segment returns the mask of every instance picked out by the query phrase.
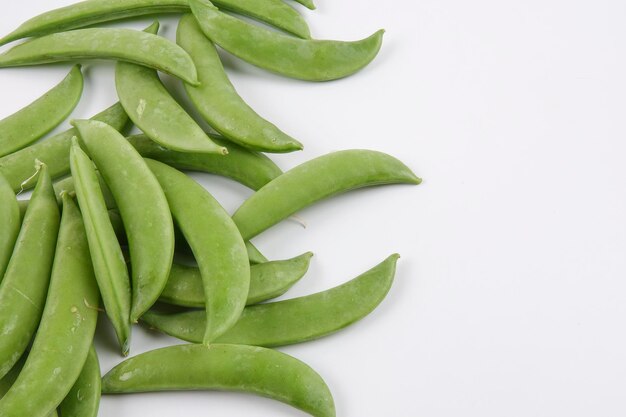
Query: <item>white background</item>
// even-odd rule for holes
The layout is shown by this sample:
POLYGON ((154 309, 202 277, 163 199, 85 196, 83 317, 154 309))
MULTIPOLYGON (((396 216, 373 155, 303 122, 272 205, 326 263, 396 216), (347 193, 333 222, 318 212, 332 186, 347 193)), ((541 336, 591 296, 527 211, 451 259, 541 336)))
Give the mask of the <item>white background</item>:
MULTIPOLYGON (((271 259, 289 258, 311 249, 315 254, 309 274, 286 296, 291 297, 327 289, 366 271, 394 251, 402 254, 392 293, 373 314, 347 330, 318 341, 280 349, 310 364, 324 377, 334 394, 339 417, 393 416, 618 416, 626 414, 626 337, 626 167, 625 161, 626 65, 624 54, 626 3, 619 0, 474 0, 428 0, 384 2, 372 0, 319 0, 316 12, 302 9, 316 38, 359 39, 382 27, 387 29, 382 52, 370 66, 350 79, 318 84, 285 79, 252 67, 230 56, 224 60, 239 93, 261 114, 304 143, 306 151, 272 158, 284 169, 336 149, 375 148, 399 157, 425 179, 419 187, 395 186, 360 191, 326 201, 300 213, 308 228, 288 220, 254 240, 271 259)), ((280 403, 244 394, 195 392, 106 397, 102 402, 100 416, 299 416, 304 414, 280 403)), ((0 118, 10 114, 56 84, 69 69, 69 65, 0 70, 0 118)), ((87 64, 85 96, 72 117, 87 117, 115 101, 112 64, 101 62, 87 64)), ((0 30, 5 33, 25 19, 70 0, 31 0, 6 4, 0 18, 0 30)), ((252 192, 228 180, 206 175, 196 175, 231 212, 252 192)), ((136 327, 133 334, 132 355, 178 341, 136 327)), ((120 361, 105 320, 100 320, 98 345, 104 372, 120 361)), ((174 37, 175 19, 163 19, 162 35, 174 37)), ((123 24, 142 29, 149 19, 123 24)), ((168 86, 180 87, 169 78, 168 86)))

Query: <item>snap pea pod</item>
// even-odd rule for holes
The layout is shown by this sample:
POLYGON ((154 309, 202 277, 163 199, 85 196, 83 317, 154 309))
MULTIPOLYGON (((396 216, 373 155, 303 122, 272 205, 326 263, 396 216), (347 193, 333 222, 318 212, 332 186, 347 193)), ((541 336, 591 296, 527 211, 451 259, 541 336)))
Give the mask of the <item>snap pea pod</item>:
POLYGON ((70 165, 75 184, 75 190, 85 225, 86 233, 96 278, 106 312, 114 327, 123 355, 128 355, 130 342, 130 315, 131 293, 127 267, 121 249, 109 218, 93 163, 78 144, 77 139, 73 138, 70 153, 70 165))
POLYGON ((77 120, 72 122, 79 134, 81 140, 112 193, 123 222, 130 251, 132 286, 132 301, 130 318, 133 323, 155 303, 167 282, 174 252, 174 236, 173 223, 167 200, 156 178, 139 153, 126 140, 121 134, 107 124, 97 121, 77 120))
MULTIPOLYGON (((71 192, 75 192, 75 182, 73 176, 69 176, 61 180, 57 181, 53 184, 57 197, 57 201, 61 204, 61 193, 64 191, 71 192)), ((104 199, 106 208, 108 209, 115 208, 116 204, 112 193, 102 177, 99 172, 96 172, 96 176, 104 199)))
MULTIPOLYGON (((250 273, 250 286, 246 304, 251 305, 277 297, 283 294, 304 276, 308 269, 312 253, 308 252, 295 258, 283 261, 273 261, 251 266, 250 273)), ((198 268, 176 264, 171 269, 169 279, 160 297, 160 301, 175 305, 190 307, 205 307, 205 301, 202 280, 198 268)))
POLYGON ((15 194, 2 174, 0 174, 0 220, 1 224, 0 243, 0 283, 4 274, 15 245, 21 224, 21 220, 20 207, 16 198, 15 194))
POLYGON ((39 177, 29 205, 26 211, 17 240, 3 279, 0 285, 0 341, 0 379, 10 370, 24 352, 36 331, 44 306, 49 283, 60 219, 59 211, 49 175, 45 164, 39 164, 39 177))
POLYGON ((304 208, 322 199, 354 189, 368 186, 400 183, 417 184, 421 182, 410 169, 394 157, 380 152, 365 150, 346 150, 332 153, 313 159, 294 168, 273 180, 247 199, 232 217, 245 240, 250 239, 277 223, 304 208))
POLYGON ((140 64, 170 74, 192 84, 197 84, 197 74, 193 62, 187 53, 174 43, 160 36, 129 29, 95 28, 89 28, 51 34, 22 43, 0 55, 0 67, 26 66, 68 61, 90 59, 110 59, 140 64))
POLYGON ((159 181, 165 193, 173 216, 193 251, 201 273, 206 301, 206 324, 203 342, 207 344, 230 328, 238 319, 245 305, 250 281, 250 268, 244 242, 227 212, 218 203, 203 187, 181 172, 157 161, 145 159, 159 181))
POLYGON ((315 10, 317 8, 312 0, 294 0, 297 2, 303 5, 309 9, 311 10, 315 10))
POLYGON ((332 80, 348 76, 363 68, 373 60, 380 49, 384 31, 380 30, 369 37, 358 41, 348 42, 339 41, 299 39, 268 30, 233 17, 221 12, 208 0, 189 0, 192 11, 205 35, 215 43, 234 55, 254 65, 285 76, 310 81, 323 81, 332 80))
POLYGON ((312 368, 297 359, 280 352, 259 347, 213 344, 209 346, 197 345, 180 345, 153 350, 126 360, 115 367, 103 377, 102 386, 103 394, 115 394, 158 391, 213 389, 246 392, 268 397, 285 403, 317 417, 335 417, 335 410, 332 394, 323 380, 312 368))
POLYGON ((248 253, 249 263, 252 265, 268 262, 268 260, 251 242, 247 241, 245 242, 247 253, 248 253))
MULTIPOLYGON (((24 364, 24 358, 22 357, 4 377, 0 379, 0 398, 2 398, 9 390, 17 378, 24 364)), ((57 417, 58 415, 55 409, 53 412, 48 415, 48 417, 57 417)))
MULTIPOLYGON (((155 70, 136 64, 125 62, 116 63, 115 77, 116 89, 121 103, 130 118, 148 137, 167 148, 185 152, 199 152, 223 154, 227 153, 226 148, 216 145, 177 102, 173 99, 160 80, 155 70)), ((155 34, 158 30, 159 24, 156 22, 144 31, 155 34)))
MULTIPOLYGON (((69 152, 71 144, 71 138, 77 134, 73 128, 53 136, 6 156, 0 158, 0 174, 4 175, 15 192, 30 188, 34 185, 34 181, 27 181, 33 176, 35 159, 46 163, 52 180, 70 173, 69 152)), ((117 103, 92 117, 92 119, 107 123, 120 132, 128 123, 128 117, 120 104, 117 103)))
MULTIPOLYGON (((398 255, 392 255, 380 264, 354 279, 340 286, 312 295, 271 303, 254 305, 246 307, 239 320, 232 328, 214 341, 217 343, 231 343, 271 347, 299 343, 316 339, 337 331, 363 318, 377 307, 387 294, 393 281, 398 255)), ((201 311, 194 311, 172 314, 150 311, 141 318, 145 323, 169 335, 194 343, 202 340, 205 318, 201 311)))
POLYGON ((67 118, 79 102, 83 89, 83 79, 80 65, 75 65, 66 77, 58 84, 41 97, 12 115, 0 121, 0 157, 10 154, 27 146, 45 135, 67 118))
MULTIPOLYGON (((266 156, 260 153, 250 151, 235 144, 228 143, 228 155, 219 155, 196 152, 178 152, 161 146, 144 135, 128 136, 128 140, 142 156, 162 162, 181 170, 189 170, 210 173, 230 178, 254 190, 258 189, 273 179, 282 174, 281 169, 266 156)), ((211 136, 212 141, 223 147, 226 143, 222 138, 211 136)))
POLYGON ((101 393, 101 375, 99 361, 96 352, 92 344, 81 373, 66 397, 58 407, 62 417, 96 417, 98 413, 101 393))
POLYGON ((290 152, 304 148, 301 143, 287 135, 271 123, 259 116, 253 109, 249 107, 237 93, 227 76, 215 47, 211 41, 202 33, 193 15, 189 14, 182 17, 179 23, 177 33, 177 43, 190 54, 197 69, 200 84, 196 86, 185 84, 185 89, 189 97, 205 121, 212 127, 230 140, 252 150, 267 152, 290 152))
MULTIPOLYGON (((27 37, 48 35, 52 33, 66 31, 120 19, 166 13, 182 13, 190 11, 187 0, 88 0, 46 12, 28 20, 0 40, 0 45, 27 37)), ((221 8, 254 18, 301 37, 306 38, 310 36, 309 29, 304 19, 297 11, 280 0, 219 0, 214 3, 221 8)))
POLYGON ((34 341, 23 368, 14 384, 0 401, 0 414, 4 417, 45 417, 60 404, 79 376, 89 352, 96 326, 98 311, 99 293, 92 266, 84 227, 80 212, 76 204, 68 193, 63 194, 63 209, 51 279, 44 311, 34 341))

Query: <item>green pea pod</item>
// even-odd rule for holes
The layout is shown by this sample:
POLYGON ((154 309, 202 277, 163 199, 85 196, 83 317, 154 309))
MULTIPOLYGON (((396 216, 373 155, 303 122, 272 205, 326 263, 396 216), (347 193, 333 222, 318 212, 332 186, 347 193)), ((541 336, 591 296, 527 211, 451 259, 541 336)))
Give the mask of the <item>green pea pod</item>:
POLYGON ((207 344, 223 333, 237 321, 246 303, 250 279, 250 269, 245 244, 228 214, 205 189, 189 177, 173 168, 159 162, 147 159, 148 165, 159 181, 165 193, 173 216, 193 251, 194 256, 198 264, 203 283, 206 300, 206 323, 203 341, 207 344))
POLYGON ((70 153, 70 165, 75 184, 75 189, 85 226, 87 238, 96 277, 106 312, 114 327, 123 355, 128 355, 130 344, 130 315, 131 293, 128 273, 122 251, 108 216, 107 210, 93 163, 78 144, 77 139, 73 138, 70 153))
MULTIPOLYGON (((251 305, 277 297, 283 294, 304 276, 308 269, 312 253, 308 252, 295 258, 283 261, 273 261, 251 266, 250 273, 250 287, 246 304, 251 305)), ((171 269, 168 282, 160 297, 160 301, 174 305, 190 307, 205 307, 205 301, 202 279, 198 268, 174 264, 171 269)))
POLYGON ((251 242, 247 241, 245 242, 246 246, 246 249, 248 254, 249 262, 252 265, 264 263, 268 262, 268 260, 251 242))
POLYGON ((337 79, 353 74, 367 65, 375 58, 382 44, 383 30, 378 31, 369 37, 358 41, 350 42, 300 39, 281 34, 246 22, 221 12, 209 0, 189 0, 192 11, 205 35, 215 43, 234 55, 254 65, 285 76, 310 81, 324 81, 337 79))
POLYGON ((66 192, 63 197, 63 211, 47 298, 44 311, 34 341, 23 368, 12 387, 0 401, 0 414, 4 417, 45 417, 60 404, 80 374, 91 346, 97 322, 99 294, 91 262, 84 224, 78 206, 66 192))
POLYGON ((316 8, 316 7, 313 1, 311 0, 294 0, 311 10, 315 10, 316 8))
POLYGON ((82 120, 73 122, 86 149, 112 193, 123 221, 129 246, 132 277, 132 303, 130 318, 133 323, 155 303, 167 282, 174 251, 174 236, 173 223, 167 200, 159 183, 138 152, 116 130, 102 122, 82 120))
MULTIPOLYGON (((71 138, 77 134, 74 128, 68 130, 34 144, 9 155, 0 158, 0 173, 4 175, 15 192, 31 188, 35 182, 30 180, 34 173, 34 164, 37 159, 47 164, 51 178, 55 179, 68 174, 70 170, 69 163, 69 152, 71 144, 71 138)), ((105 122, 120 131, 127 125, 128 117, 120 104, 116 104, 96 115, 91 119, 105 122)))
MULTIPOLYGON (((138 135, 127 138, 142 156, 162 162, 181 170, 189 170, 210 173, 230 178, 252 189, 256 190, 283 173, 280 168, 266 156, 260 153, 250 151, 237 145, 228 143, 228 155, 219 155, 196 152, 178 152, 162 147, 144 135, 138 135)), ((221 146, 225 144, 221 138, 211 137, 214 142, 221 146)))
POLYGON ((300 210, 318 201, 353 189, 376 185, 400 183, 418 184, 422 181, 415 176, 412 171, 396 158, 380 152, 365 150, 348 150, 328 154, 309 161, 294 168, 275 179, 248 198, 234 214, 233 218, 245 240, 249 240, 270 227, 300 210))
MULTIPOLYGON (((188 0, 88 0, 46 12, 28 20, 0 40, 0 45, 26 37, 47 35, 53 33, 71 30, 106 22, 146 15, 155 15, 165 13, 183 13, 189 11, 188 0)), ((296 35, 303 38, 310 38, 310 32, 305 20, 296 10, 280 0, 216 0, 215 4, 224 9, 254 18, 296 35)))
MULTIPOLYGON (((145 134, 158 143, 168 148, 185 152, 200 152, 222 154, 227 154, 226 148, 216 145, 177 102, 173 99, 160 80, 155 70, 136 64, 125 62, 116 63, 115 79, 117 92, 121 103, 130 118, 145 134)), ((156 22, 144 31, 155 35, 160 25, 156 22)))
POLYGON ((0 341, 0 378, 10 370, 24 352, 37 329, 45 303, 59 226, 60 216, 50 177, 44 164, 39 164, 38 181, 25 214, 17 240, 3 279, 0 285, 0 341))
POLYGON ((38 99, 12 115, 0 121, 0 157, 10 154, 25 147, 43 136, 52 130, 64 120, 73 110, 79 102, 83 89, 83 79, 80 65, 75 65, 69 73, 61 82, 38 99))
MULTIPOLYGON (((340 286, 312 295, 276 302, 246 307, 240 319, 235 326, 214 341, 217 343, 232 343, 270 347, 294 344, 316 339, 337 331, 363 318, 377 307, 387 294, 393 281, 398 255, 392 255, 380 264, 354 279, 340 286)), ((168 314, 151 311, 142 316, 142 320, 152 327, 172 336, 195 343, 202 339, 205 325, 205 317, 201 311, 192 311, 174 314, 168 314)))
POLYGON ((244 101, 237 93, 227 76, 215 47, 211 41, 205 36, 199 27, 193 15, 186 15, 181 18, 177 32, 177 43, 188 52, 197 68, 200 84, 196 86, 185 84, 186 92, 205 121, 212 127, 230 140, 244 147, 254 150, 266 152, 290 152, 303 149, 302 144, 284 133, 274 125, 261 117, 251 108, 244 101))
POLYGON ((0 228, 2 232, 0 234, 0 283, 4 274, 15 245, 21 224, 21 220, 20 207, 16 198, 15 194, 2 174, 0 174, 0 221, 2 225, 0 228))
POLYGON ((335 410, 332 394, 323 380, 312 368, 300 361, 283 353, 259 347, 215 344, 210 346, 196 345, 182 345, 163 348, 147 352, 126 360, 112 369, 103 377, 102 386, 103 394, 115 394, 175 390, 187 390, 212 389, 247 392, 271 398, 285 403, 317 417, 335 417, 335 410))
POLYGON ((0 67, 26 66, 68 61, 91 59, 110 59, 140 64, 169 74, 192 84, 197 84, 197 74, 193 62, 187 53, 174 43, 160 36, 129 29, 99 28, 89 28, 51 34, 22 43, 0 55, 0 67))
POLYGON ((99 407, 101 392, 101 373, 97 354, 92 344, 86 360, 79 377, 59 407, 60 412, 62 417, 97 417, 99 407))
MULTIPOLYGON (((70 192, 75 192, 75 182, 73 177, 70 176, 65 178, 54 183, 54 187, 58 202, 61 203, 61 195, 63 191, 70 192)), ((100 189, 104 199, 106 208, 108 209, 115 208, 116 204, 112 193, 99 172, 96 172, 96 175, 100 189)))
MULTIPOLYGON (((22 357, 0 381, 0 398, 2 398, 9 390, 17 378, 23 367, 24 363, 24 358, 22 357)), ((49 414, 48 417, 57 417, 58 415, 55 409, 54 411, 49 414)))

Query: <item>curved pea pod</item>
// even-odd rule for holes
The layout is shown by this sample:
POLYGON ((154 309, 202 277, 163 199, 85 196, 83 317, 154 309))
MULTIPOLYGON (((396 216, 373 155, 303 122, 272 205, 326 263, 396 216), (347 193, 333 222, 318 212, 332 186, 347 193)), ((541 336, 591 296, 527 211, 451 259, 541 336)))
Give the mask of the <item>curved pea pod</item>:
POLYGON ((15 194, 2 174, 0 174, 0 220, 1 224, 0 243, 0 283, 4 274, 15 245, 21 224, 21 220, 20 207, 16 198, 15 194))
POLYGON ((247 241, 245 243, 246 245, 246 249, 248 254, 249 262, 252 265, 264 263, 268 262, 268 260, 251 242, 247 241))
MULTIPOLYGON (((136 64, 119 61, 116 65, 115 75, 116 89, 121 103, 130 118, 148 137, 167 148, 187 152, 200 152, 222 154, 227 154, 226 148, 216 145, 177 102, 173 99, 160 80, 156 71, 136 64)), ((146 32, 156 33, 158 29, 158 22, 146 29, 146 32)))
POLYGON ((60 219, 59 211, 49 175, 46 166, 42 164, 39 166, 38 181, 25 214, 17 240, 3 279, 0 285, 0 341, 0 377, 4 376, 13 366, 24 352, 37 329, 44 306, 50 279, 50 274, 54 256, 60 219))
POLYGON ((354 189, 375 185, 404 183, 409 184, 418 184, 422 181, 407 167, 394 157, 380 152, 365 150, 347 150, 328 154, 309 161, 294 168, 273 180, 247 199, 232 217, 245 240, 250 239, 277 223, 304 208, 322 199, 354 189))
MULTIPOLYGON (((17 378, 24 365, 24 358, 21 358, 11 369, 4 377, 0 379, 0 398, 2 398, 9 390, 17 378)), ((48 417, 57 417, 58 415, 55 409, 48 417)))
POLYGON ((248 106, 238 94, 225 73, 221 60, 214 45, 202 32, 193 16, 189 14, 182 17, 179 23, 177 33, 177 43, 188 52, 197 68, 200 84, 196 86, 185 84, 185 89, 189 97, 205 121, 212 127, 230 140, 249 149, 266 152, 290 152, 303 149, 302 144, 284 133, 274 125, 261 117, 254 110, 248 106))
MULTIPOLYGON (((188 0, 88 0, 46 12, 30 19, 0 40, 0 45, 27 37, 47 35, 53 33, 71 30, 106 22, 140 16, 168 13, 183 13, 189 11, 188 0)), ((306 38, 310 36, 309 29, 303 17, 294 9, 281 0, 222 0, 214 2, 219 7, 254 18, 301 37, 306 38)))
POLYGON ((268 30, 251 24, 223 13, 207 0, 189 0, 192 11, 205 35, 215 43, 234 55, 254 65, 285 76, 310 81, 328 81, 348 76, 363 68, 373 60, 380 49, 384 31, 380 30, 367 38, 352 42, 299 39, 268 30))
MULTIPOLYGON (((30 180, 34 173, 34 164, 37 159, 47 164, 50 177, 54 179, 70 173, 69 154, 71 143, 71 138, 77 134, 73 128, 53 136, 6 156, 0 158, 0 173, 4 175, 15 192, 31 188, 35 182, 30 180)), ((92 117, 93 120, 97 120, 108 124, 120 132, 128 124, 128 117, 120 104, 117 103, 92 117)))
MULTIPOLYGON (((161 146, 144 135, 137 135, 126 138, 142 156, 162 162, 181 170, 189 170, 210 173, 230 178, 254 190, 258 189, 283 173, 280 168, 266 156, 260 153, 250 151, 235 144, 228 143, 228 155, 218 155, 199 152, 178 152, 161 146)), ((214 136, 210 138, 220 146, 225 146, 225 140, 214 136)))
POLYGON ((315 10, 317 8, 312 0, 295 0, 299 3, 311 10, 315 10))
POLYGON ((323 380, 312 368, 300 361, 283 353, 259 347, 213 344, 209 346, 199 345, 182 345, 163 348, 147 352, 126 360, 112 369, 103 377, 102 386, 103 394, 117 394, 143 392, 181 390, 223 390, 247 392, 271 398, 285 403, 317 417, 335 417, 335 410, 332 394, 323 380))
POLYGON ((245 244, 228 214, 204 188, 181 172, 157 161, 145 159, 159 181, 165 193, 173 216, 191 248, 200 270, 206 299, 206 312, 205 333, 203 341, 207 344, 223 333, 236 322, 244 308, 248 293, 250 278, 250 269, 245 244))
POLYGON ((0 121, 0 156, 5 156, 23 148, 45 135, 67 118, 79 102, 83 89, 83 79, 80 66, 76 64, 66 77, 58 84, 41 97, 12 115, 0 121))
POLYGON ((70 154, 70 164, 77 197, 84 221, 89 248, 97 282, 100 290, 106 313, 114 327, 123 355, 128 355, 130 344, 130 315, 131 293, 128 273, 122 251, 110 221, 105 203, 93 163, 78 144, 77 139, 73 138, 70 154))
POLYGON ((0 55, 0 67, 26 66, 77 60, 94 59, 109 59, 134 63, 152 68, 169 74, 192 84, 197 84, 197 74, 193 62, 187 53, 174 43, 162 37, 156 35, 129 29, 97 28, 89 28, 51 34, 22 43, 0 55))
POLYGON ((79 376, 91 346, 96 326, 99 295, 91 261, 83 220, 76 204, 68 194, 63 195, 63 211, 49 289, 44 311, 34 341, 23 368, 12 387, 0 401, 0 414, 4 417, 45 417, 60 404, 79 376))
POLYGON ((135 321, 156 302, 167 282, 174 251, 174 234, 172 218, 166 197, 158 181, 141 156, 116 130, 102 122, 82 120, 72 121, 86 149, 111 191, 122 218, 129 246, 132 277, 132 305, 130 315, 131 321, 135 321))
MULTIPOLYGON (((246 304, 251 305, 277 297, 283 294, 304 276, 308 269, 312 253, 308 252, 295 258, 282 261, 273 261, 250 266, 250 286, 246 304)), ((198 268, 175 264, 171 268, 168 282, 160 297, 160 301, 175 305, 190 307, 205 307, 205 301, 202 280, 198 268)))
POLYGON ((62 417, 97 417, 99 407, 101 392, 101 373, 97 354, 92 344, 81 373, 66 397, 58 407, 62 417))
MULTIPOLYGON (((217 339, 215 343, 232 343, 270 347, 294 344, 316 339, 337 331, 361 319, 374 310, 384 299, 393 282, 398 255, 392 255, 380 264, 343 285, 312 295, 276 302, 246 307, 238 323, 217 339)), ((142 316, 142 320, 152 327, 172 336, 195 343, 202 339, 205 318, 202 312, 194 311, 172 314, 168 314, 151 311, 142 316)))

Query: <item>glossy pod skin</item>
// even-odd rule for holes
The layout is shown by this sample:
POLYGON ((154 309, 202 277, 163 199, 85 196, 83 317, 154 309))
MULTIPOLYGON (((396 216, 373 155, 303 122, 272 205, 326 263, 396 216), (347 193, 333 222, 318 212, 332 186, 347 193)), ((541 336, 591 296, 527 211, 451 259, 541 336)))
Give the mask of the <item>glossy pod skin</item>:
POLYGON ((173 216, 191 248, 201 273, 206 301, 206 323, 203 341, 206 345, 223 333, 236 322, 245 306, 250 282, 250 269, 245 245, 229 215, 206 190, 192 179, 177 170, 159 162, 147 159, 148 165, 159 181, 165 193, 173 216))
POLYGON ((335 417, 335 408, 331 393, 322 378, 306 364, 283 353, 259 347, 213 344, 209 346, 197 345, 182 345, 163 348, 151 351, 126 360, 115 367, 103 377, 102 388, 104 394, 116 394, 142 392, 184 390, 223 390, 247 392, 271 398, 283 402, 317 417, 335 417))
POLYGON ((174 236, 173 223, 167 200, 159 183, 138 152, 116 130, 102 122, 82 120, 72 122, 79 134, 81 140, 109 188, 122 218, 129 246, 132 277, 132 301, 130 318, 133 323, 155 303, 167 282, 174 252, 174 236))
POLYGON ((0 401, 0 414, 4 417, 45 417, 60 404, 79 376, 93 340, 98 314, 99 293, 92 266, 84 227, 80 212, 76 204, 68 194, 63 195, 63 210, 56 251, 45 308, 34 341, 23 368, 13 386, 0 401))
MULTIPOLYGON (((144 135, 128 136, 128 140, 142 156, 162 162, 181 170, 189 170, 214 174, 230 178, 252 189, 257 190, 283 173, 280 168, 266 156, 260 153, 251 151, 229 142, 227 155, 219 155, 196 152, 179 152, 164 148, 144 135)), ((219 145, 224 146, 226 141, 213 135, 212 140, 219 145)))
POLYGON ((66 397, 58 407, 62 417, 97 417, 98 413, 101 393, 101 375, 98 357, 93 345, 89 351, 86 361, 78 378, 66 397))
MULTIPOLYGON (((250 287, 246 304, 251 305, 277 297, 283 294, 304 276, 308 269, 313 253, 309 252, 295 258, 283 261, 273 261, 251 266, 250 273, 250 287)), ((205 306, 205 300, 202 281, 198 268, 176 264, 171 269, 168 282, 160 297, 160 301, 170 304, 181 306, 201 308, 205 306)))
POLYGON ((85 225, 86 233, 96 278, 106 312, 114 327, 123 355, 128 355, 130 344, 130 316, 131 294, 129 277, 122 251, 110 221, 95 169, 92 162, 78 144, 77 139, 73 138, 70 154, 70 164, 77 197, 85 225))
POLYGON ((215 43, 234 55, 254 65, 285 76, 310 81, 326 81, 342 78, 352 74, 363 68, 373 60, 380 49, 384 31, 380 30, 367 38, 351 42, 299 39, 268 30, 248 23, 230 16, 221 12, 207 0, 189 0, 192 11, 205 35, 215 43))
POLYGON ((45 165, 39 165, 39 178, 23 220, 17 241, 0 287, 0 335, 0 378, 10 370, 24 352, 37 329, 44 306, 49 284, 60 220, 60 215, 50 178, 45 165))
MULTIPOLYGON (((190 11, 187 0, 88 0, 57 9, 49 11, 28 20, 0 40, 0 45, 26 37, 39 36, 75 29, 111 21, 146 15, 153 15, 165 13, 182 13, 190 11)), ((218 7, 257 19, 306 39, 310 36, 309 29, 303 17, 295 10, 280 0, 223 0, 214 2, 218 7)))
MULTIPOLYGON (((227 153, 226 148, 216 145, 177 102, 173 99, 160 80, 155 70, 136 64, 124 62, 116 63, 115 77, 116 89, 121 103, 130 118, 148 137, 167 148, 185 152, 199 152, 223 154, 227 153)), ((157 33, 159 26, 157 21, 144 31, 151 33, 157 33)))
POLYGON ((197 69, 200 84, 196 86, 185 84, 185 90, 196 108, 207 123, 226 138, 242 146, 253 150, 267 152, 290 152, 303 149, 302 144, 284 133, 271 123, 264 119, 245 103, 237 93, 227 76, 215 47, 211 41, 205 36, 199 27, 193 15, 189 14, 182 17, 179 23, 177 33, 177 43, 190 54, 197 69))
POLYGON ((82 94, 84 84, 80 66, 76 65, 62 81, 41 97, 12 115, 0 121, 0 157, 10 154, 25 147, 43 136, 52 130, 64 120, 71 113, 78 103, 82 94))
POLYGON ((269 183, 247 199, 232 217, 245 240, 250 239, 277 223, 304 208, 322 199, 354 189, 375 185, 405 183, 410 184, 418 184, 422 181, 414 175, 412 171, 401 162, 392 156, 379 152, 367 150, 346 150, 332 153, 313 159, 294 168, 269 183))
MULTIPOLYGON (((354 279, 340 286, 315 294, 298 298, 246 307, 238 323, 214 342, 219 343, 231 343, 270 347, 299 343, 319 338, 337 331, 363 318, 377 307, 387 294, 393 281, 398 255, 392 255, 380 264, 354 279)), ((167 314, 151 311, 142 316, 142 320, 152 327, 172 336, 195 343, 202 339, 205 316, 195 311, 172 314, 167 314)))
MULTIPOLYGON (((70 170, 69 163, 69 154, 71 143, 71 138, 77 134, 73 128, 53 136, 6 156, 0 158, 0 174, 4 175, 15 192, 33 187, 35 181, 28 181, 34 175, 34 164, 37 159, 47 164, 50 177, 54 179, 68 174, 70 170)), ((128 118, 121 105, 117 103, 92 117, 92 119, 107 123, 120 132, 128 124, 128 118)))
POLYGON ((0 67, 26 66, 68 61, 91 59, 110 59, 140 64, 170 74, 192 84, 198 83, 195 66, 188 54, 174 43, 162 37, 139 31, 127 29, 97 28, 89 28, 51 34, 22 43, 0 55, 0 67))
POLYGON ((16 240, 21 226, 21 219, 20 208, 14 192, 2 174, 0 174, 0 240, 0 283, 4 274, 15 245, 16 240))

